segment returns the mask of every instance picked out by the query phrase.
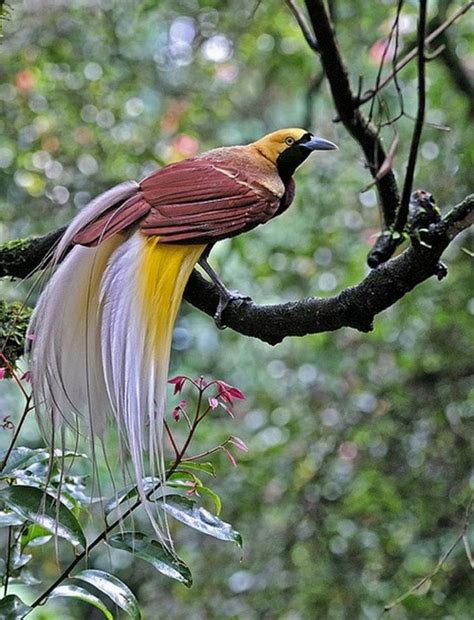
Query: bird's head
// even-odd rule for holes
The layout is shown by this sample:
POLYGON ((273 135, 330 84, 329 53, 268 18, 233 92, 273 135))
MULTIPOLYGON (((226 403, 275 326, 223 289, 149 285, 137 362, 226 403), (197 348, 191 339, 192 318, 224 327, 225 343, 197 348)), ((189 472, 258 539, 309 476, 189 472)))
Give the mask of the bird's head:
POLYGON ((274 163, 277 168, 281 178, 285 182, 291 177, 298 166, 305 161, 312 151, 319 150, 333 150, 338 148, 336 145, 328 140, 315 136, 306 130, 298 128, 287 128, 278 130, 264 136, 252 144, 265 158, 274 163))

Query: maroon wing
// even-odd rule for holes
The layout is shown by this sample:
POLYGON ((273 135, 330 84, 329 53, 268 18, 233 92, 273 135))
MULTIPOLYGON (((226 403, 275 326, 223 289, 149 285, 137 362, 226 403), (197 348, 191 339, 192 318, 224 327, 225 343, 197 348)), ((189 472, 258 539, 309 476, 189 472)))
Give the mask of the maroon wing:
POLYGON ((280 199, 263 186, 250 180, 242 173, 229 167, 222 168, 206 159, 194 159, 177 163, 158 170, 141 181, 137 193, 124 202, 110 208, 89 224, 74 237, 74 242, 83 245, 94 245, 137 223, 144 234, 160 236, 161 242, 178 242, 205 243, 228 237, 250 229, 271 219, 279 209, 280 199))
POLYGON ((162 242, 208 242, 228 237, 252 228, 272 218, 278 209, 280 199, 258 183, 250 182, 242 172, 228 167, 224 169, 208 160, 196 159, 187 161, 166 168, 144 179, 140 185, 146 200, 151 206, 151 210, 141 223, 142 232, 149 235, 159 235, 162 242))

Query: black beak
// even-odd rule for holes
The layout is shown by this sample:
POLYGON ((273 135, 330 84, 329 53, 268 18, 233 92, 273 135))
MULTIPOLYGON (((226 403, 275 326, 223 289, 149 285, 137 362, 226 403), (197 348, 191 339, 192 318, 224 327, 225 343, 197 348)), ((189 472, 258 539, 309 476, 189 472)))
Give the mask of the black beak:
POLYGON ((332 142, 328 140, 318 137, 312 136, 310 140, 305 142, 301 142, 301 146, 311 151, 318 150, 338 150, 338 146, 332 142))

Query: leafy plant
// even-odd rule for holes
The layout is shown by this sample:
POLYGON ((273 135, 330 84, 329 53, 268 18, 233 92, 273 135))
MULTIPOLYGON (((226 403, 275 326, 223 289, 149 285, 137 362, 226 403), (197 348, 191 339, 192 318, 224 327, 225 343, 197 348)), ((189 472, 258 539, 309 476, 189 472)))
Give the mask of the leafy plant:
MULTIPOLYGON (((7 554, 2 569, 3 597, 0 601, 1 616, 13 620, 26 617, 33 609, 54 598, 67 597, 85 602, 99 609, 107 619, 114 619, 110 608, 114 605, 136 620, 142 616, 137 600, 127 585, 116 576, 103 570, 89 569, 74 572, 87 555, 101 543, 132 554, 136 559, 146 561, 161 574, 191 588, 192 576, 190 569, 171 546, 135 529, 124 530, 127 519, 144 505, 136 484, 117 490, 102 508, 107 525, 91 540, 87 540, 82 524, 91 504, 100 500, 86 495, 87 477, 72 474, 71 469, 75 461, 88 458, 76 451, 15 446, 22 426, 31 408, 31 397, 28 390, 28 376, 19 377, 15 369, 3 355, 4 369, 2 377, 10 376, 16 383, 24 398, 24 409, 9 447, 0 457, 0 528, 8 528, 7 554), (7 593, 11 584, 37 585, 42 582, 26 568, 38 548, 46 545, 53 546, 60 537, 73 548, 75 557, 56 579, 29 606, 16 596, 7 593), (108 521, 114 511, 118 515, 108 521)), ((236 461, 231 449, 247 450, 243 441, 232 435, 218 445, 198 454, 189 454, 193 438, 199 425, 219 407, 233 417, 233 403, 245 397, 240 390, 219 380, 207 381, 202 377, 195 379, 185 376, 179 376, 169 380, 178 395, 186 388, 197 396, 192 409, 184 399, 174 408, 171 417, 174 422, 165 422, 166 435, 174 455, 167 467, 165 481, 150 476, 142 481, 147 500, 159 511, 201 533, 242 546, 241 535, 218 516, 221 510, 221 501, 218 495, 201 480, 202 475, 215 476, 214 465, 204 460, 215 452, 223 451, 235 466, 236 461), (184 436, 180 442, 171 427, 173 423, 184 427, 184 436), (209 498, 215 510, 215 515, 199 504, 203 498, 209 498), (165 486, 174 491, 166 492, 165 486)))

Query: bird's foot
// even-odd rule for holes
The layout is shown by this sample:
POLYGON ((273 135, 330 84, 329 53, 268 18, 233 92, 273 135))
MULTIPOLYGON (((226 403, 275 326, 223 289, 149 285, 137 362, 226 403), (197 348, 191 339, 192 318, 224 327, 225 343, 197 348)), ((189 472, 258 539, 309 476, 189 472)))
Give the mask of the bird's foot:
POLYGON ((213 317, 217 327, 222 330, 226 328, 226 325, 222 321, 222 315, 229 303, 238 300, 244 301, 246 300, 250 300, 251 298, 245 295, 240 294, 239 291, 235 290, 221 289, 219 292, 219 302, 215 313, 213 317))

